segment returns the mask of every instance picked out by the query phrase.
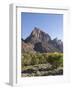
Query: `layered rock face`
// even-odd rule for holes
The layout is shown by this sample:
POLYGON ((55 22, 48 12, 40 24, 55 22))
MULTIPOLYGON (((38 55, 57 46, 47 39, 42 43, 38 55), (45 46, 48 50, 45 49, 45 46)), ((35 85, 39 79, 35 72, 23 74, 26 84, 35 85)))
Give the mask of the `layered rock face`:
POLYGON ((22 38, 22 51, 25 52, 31 52, 29 51, 34 52, 46 53, 47 51, 47 53, 50 52, 63 52, 63 42, 60 40, 59 40, 56 38, 52 40, 50 35, 47 33, 46 33, 42 30, 36 27, 32 30, 32 31, 30 35, 24 40, 22 38))

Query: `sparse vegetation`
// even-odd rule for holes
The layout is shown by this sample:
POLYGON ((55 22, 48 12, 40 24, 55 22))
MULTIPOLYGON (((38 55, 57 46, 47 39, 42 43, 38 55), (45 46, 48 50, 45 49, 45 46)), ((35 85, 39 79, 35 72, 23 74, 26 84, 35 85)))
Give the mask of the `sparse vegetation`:
POLYGON ((56 71, 54 72, 55 69, 59 70, 61 70, 57 68, 61 68, 62 71, 63 65, 63 54, 61 53, 31 53, 27 52, 29 53, 23 53, 22 56, 22 66, 21 64, 22 68, 22 72, 24 76, 24 74, 27 76, 38 76, 49 75, 51 72, 51 75, 53 75, 57 72, 56 71))

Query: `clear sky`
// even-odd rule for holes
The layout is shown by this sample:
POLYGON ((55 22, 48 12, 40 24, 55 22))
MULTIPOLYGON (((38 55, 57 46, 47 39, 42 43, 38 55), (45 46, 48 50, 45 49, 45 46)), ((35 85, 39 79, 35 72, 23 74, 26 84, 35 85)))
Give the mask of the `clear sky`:
POLYGON ((21 15, 21 38, 25 39, 26 38, 29 36, 32 31, 34 27, 37 27, 41 29, 45 32, 49 34, 51 37, 53 39, 57 37, 59 39, 63 40, 63 14, 51 14, 37 13, 30 13, 22 12, 21 15))

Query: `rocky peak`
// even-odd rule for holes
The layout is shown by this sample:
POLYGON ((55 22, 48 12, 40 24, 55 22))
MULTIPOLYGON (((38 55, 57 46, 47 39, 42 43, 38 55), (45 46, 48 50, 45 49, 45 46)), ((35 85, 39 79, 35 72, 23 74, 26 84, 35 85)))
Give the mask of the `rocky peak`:
POLYGON ((39 28, 35 27, 32 32, 31 35, 36 37, 40 37, 39 36, 41 32, 39 28))
POLYGON ((58 45, 62 45, 64 43, 62 41, 57 39, 56 37, 54 40, 53 38, 53 42, 57 43, 58 45))
POLYGON ((47 33, 43 32, 44 31, 38 28, 36 26, 31 33, 30 36, 24 41, 29 42, 30 40, 31 43, 44 42, 42 41, 47 42, 51 40, 51 38, 47 33))
POLYGON ((22 43, 23 41, 22 46, 22 51, 25 52, 31 51, 32 52, 42 52, 40 53, 47 52, 63 52, 63 42, 60 40, 59 40, 56 38, 52 40, 51 39, 51 38, 48 33, 47 33, 40 29, 36 27, 32 30, 32 31, 30 35, 24 40, 22 38, 22 43))

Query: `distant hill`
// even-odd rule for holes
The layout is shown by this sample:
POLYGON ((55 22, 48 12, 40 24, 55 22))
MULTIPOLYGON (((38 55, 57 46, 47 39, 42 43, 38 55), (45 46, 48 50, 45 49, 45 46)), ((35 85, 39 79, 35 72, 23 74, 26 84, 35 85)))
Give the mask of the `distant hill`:
POLYGON ((36 27, 32 30, 32 31, 30 35, 24 40, 22 38, 21 42, 22 40, 22 52, 39 52, 43 53, 46 52, 44 53, 49 52, 63 52, 63 42, 60 40, 59 40, 56 38, 52 40, 50 35, 47 33, 46 33, 42 30, 36 27))

